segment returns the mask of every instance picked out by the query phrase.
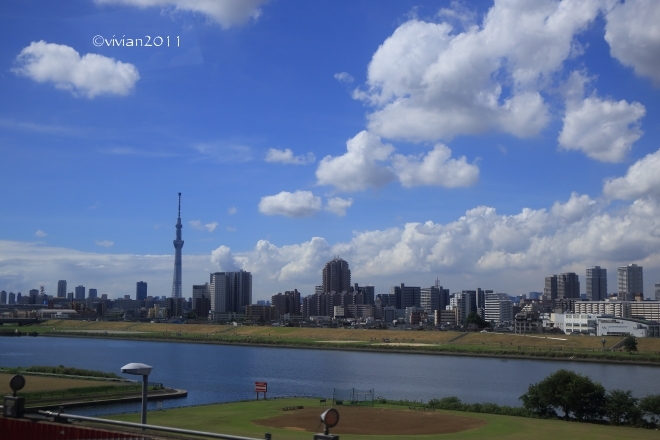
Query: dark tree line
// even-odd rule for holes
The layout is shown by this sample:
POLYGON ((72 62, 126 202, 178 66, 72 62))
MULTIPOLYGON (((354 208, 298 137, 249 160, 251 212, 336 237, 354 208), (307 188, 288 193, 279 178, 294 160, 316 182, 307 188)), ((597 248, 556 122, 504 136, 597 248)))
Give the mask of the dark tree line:
POLYGON ((580 421, 599 422, 608 422, 615 425, 650 426, 656 426, 660 420, 660 394, 647 396, 641 399, 635 398, 630 391, 614 390, 607 392, 600 383, 592 381, 589 377, 567 370, 561 369, 535 384, 529 386, 527 393, 521 396, 524 408, 539 417, 572 419, 580 421))

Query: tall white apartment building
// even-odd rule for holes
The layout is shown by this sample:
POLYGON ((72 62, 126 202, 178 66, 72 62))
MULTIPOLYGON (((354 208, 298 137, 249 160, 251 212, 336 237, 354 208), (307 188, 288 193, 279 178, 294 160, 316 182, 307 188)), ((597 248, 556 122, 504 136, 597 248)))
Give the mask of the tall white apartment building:
POLYGON ((513 323, 513 304, 507 293, 487 293, 485 296, 485 320, 494 324, 513 323))

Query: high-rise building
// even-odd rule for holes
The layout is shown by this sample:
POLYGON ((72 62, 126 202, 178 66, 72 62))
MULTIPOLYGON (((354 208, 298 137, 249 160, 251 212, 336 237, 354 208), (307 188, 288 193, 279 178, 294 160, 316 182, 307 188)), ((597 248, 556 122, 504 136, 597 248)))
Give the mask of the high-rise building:
POLYGON ((202 285, 193 285, 192 290, 192 308, 195 312, 198 318, 206 318, 211 310, 210 287, 208 283, 202 285))
POLYGON ((16 303, 16 296, 13 292, 9 292, 8 299, 8 304, 10 304, 11 305, 16 303))
POLYGON ((554 275, 545 278, 544 297, 549 300, 564 299, 580 299, 580 284, 578 275, 574 273, 562 273, 564 274, 554 275))
POLYGON ((175 258, 173 280, 171 298, 182 298, 182 253, 181 253, 184 242, 182 239, 182 226, 180 214, 181 202, 181 193, 178 193, 179 200, 178 207, 178 215, 176 227, 176 238, 173 242, 175 249, 175 258))
POLYGON ((77 300, 81 299, 85 299, 85 297, 86 291, 84 286, 82 285, 80 285, 75 287, 75 299, 77 300))
POLYGON ((594 266, 594 267, 586 269, 586 296, 588 301, 599 301, 607 299, 607 270, 598 266, 594 266))
POLYGON ((277 310, 280 315, 288 314, 301 315, 301 297, 299 292, 295 288, 294 291, 285 291, 283 295, 281 292, 271 297, 271 303, 273 307, 277 310))
POLYGON ((489 293, 485 295, 485 315, 484 319, 489 322, 496 324, 511 323, 513 322, 513 304, 508 294, 504 293, 489 293))
POLYGON ((147 293, 147 282, 139 281, 136 284, 136 300, 143 301, 147 298, 148 294, 147 293))
POLYGON ((0 304, 6 304, 7 302, 7 292, 3 290, 1 291, 0 292, 0 304))
POLYGON ((97 289, 93 288, 90 288, 88 291, 88 298, 98 298, 98 293, 97 289))
POLYGON ((351 288, 351 272, 349 268, 349 264, 344 260, 338 257, 326 263, 322 271, 322 279, 323 293, 327 293, 334 292, 338 293, 345 292, 349 292, 351 288))
POLYGON ((29 292, 29 304, 37 304, 37 297, 39 294, 39 290, 37 289, 31 289, 29 292))
POLYGON ((431 286, 433 287, 421 288, 420 291, 420 307, 424 309, 427 314, 431 315, 437 310, 444 310, 446 305, 447 305, 444 301, 443 289, 442 286, 431 286))
POLYGON ((61 298, 65 298, 66 297, 67 285, 67 281, 65 280, 59 280, 58 282, 57 293, 57 297, 61 298))
POLYGON ((617 281, 618 287, 618 294, 619 300, 634 300, 634 296, 638 294, 643 296, 643 267, 635 264, 630 264, 627 266, 618 267, 617 281))
POLYGON ((573 273, 564 273, 559 275, 557 279, 557 295, 559 299, 580 299, 580 287, 579 278, 577 274, 573 273))
POLYGON ((660 301, 660 282, 659 282, 655 284, 655 299, 656 301, 660 301))
POLYGON ((250 272, 241 270, 237 272, 217 272, 210 275, 210 292, 211 308, 214 312, 221 313, 233 312, 238 313, 244 313, 247 305, 251 304, 252 300, 252 276, 250 272))

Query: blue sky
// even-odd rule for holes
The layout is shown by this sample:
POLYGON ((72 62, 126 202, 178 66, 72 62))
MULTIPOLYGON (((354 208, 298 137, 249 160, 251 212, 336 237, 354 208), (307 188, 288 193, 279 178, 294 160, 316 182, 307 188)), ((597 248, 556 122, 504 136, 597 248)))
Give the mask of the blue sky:
POLYGON ((597 264, 609 269, 609 291, 616 291, 616 267, 633 262, 644 266, 646 296, 660 279, 660 169, 658 101, 660 82, 660 4, 652 1, 405 1, 324 1, 82 0, 69 2, 9 1, 0 6, 0 152, 3 158, 0 227, 0 289, 23 292, 41 285, 54 294, 58 278, 97 289, 113 297, 134 293, 136 280, 148 281, 151 295, 170 295, 178 191, 182 193, 184 292, 189 297, 192 285, 206 282, 210 271, 244 269, 253 272, 254 300, 297 287, 306 296, 319 283, 322 265, 338 254, 350 263, 354 282, 376 285, 376 293, 386 293, 393 284, 430 285, 437 279, 452 291, 480 286, 513 294, 542 290, 545 275, 575 270, 583 281, 586 268, 597 264), (147 36, 163 38, 161 46, 145 47, 147 36))

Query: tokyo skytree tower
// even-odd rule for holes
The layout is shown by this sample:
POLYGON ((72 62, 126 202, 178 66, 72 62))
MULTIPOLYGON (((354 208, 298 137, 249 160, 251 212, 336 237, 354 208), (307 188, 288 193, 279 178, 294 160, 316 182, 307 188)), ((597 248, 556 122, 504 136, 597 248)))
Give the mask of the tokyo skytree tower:
POLYGON ((181 193, 178 193, 179 200, 178 209, 178 215, 176 227, 176 238, 173 242, 175 249, 175 256, 174 271, 171 298, 182 298, 182 249, 184 242, 182 239, 182 227, 180 211, 181 209, 181 193))

